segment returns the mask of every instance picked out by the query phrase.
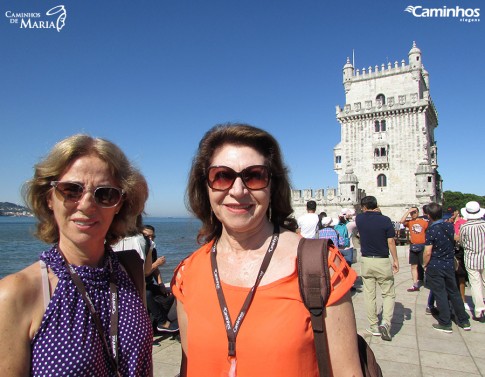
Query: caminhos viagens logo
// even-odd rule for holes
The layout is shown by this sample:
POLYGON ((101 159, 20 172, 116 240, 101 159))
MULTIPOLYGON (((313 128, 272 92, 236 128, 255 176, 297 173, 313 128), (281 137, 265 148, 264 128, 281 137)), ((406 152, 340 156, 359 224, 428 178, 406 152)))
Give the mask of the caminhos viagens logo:
POLYGON ((8 10, 5 13, 5 17, 9 19, 9 23, 16 25, 21 29, 53 29, 59 32, 65 27, 65 23, 67 16, 67 11, 64 5, 58 5, 46 11, 45 15, 40 12, 23 12, 8 10))
POLYGON ((463 8, 459 6, 451 7, 447 6, 431 8, 424 7, 420 5, 408 5, 404 11, 409 13, 418 18, 450 18, 457 19, 461 22, 480 22, 480 8, 463 8))

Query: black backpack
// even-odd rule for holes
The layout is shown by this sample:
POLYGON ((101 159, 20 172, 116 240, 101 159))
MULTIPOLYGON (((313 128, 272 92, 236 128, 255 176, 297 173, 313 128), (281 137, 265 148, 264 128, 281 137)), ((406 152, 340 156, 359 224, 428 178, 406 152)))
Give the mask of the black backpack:
MULTIPOLYGON (((319 371, 321 377, 332 376, 329 366, 329 356, 325 330, 325 308, 330 292, 330 273, 328 267, 328 239, 322 239, 316 240, 302 238, 298 246, 297 262, 300 291, 303 301, 310 313, 312 326, 314 334, 315 346, 319 371)), ((358 342, 359 356, 363 375, 367 377, 382 377, 382 371, 378 363, 372 350, 362 336, 356 334, 358 342)))

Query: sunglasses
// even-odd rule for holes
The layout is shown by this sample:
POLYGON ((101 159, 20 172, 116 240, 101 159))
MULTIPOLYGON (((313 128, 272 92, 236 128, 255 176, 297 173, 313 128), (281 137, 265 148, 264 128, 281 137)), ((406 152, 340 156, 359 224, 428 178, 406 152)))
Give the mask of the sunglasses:
POLYGON ((269 167, 262 165, 254 165, 246 168, 239 172, 234 171, 232 168, 225 166, 212 166, 208 168, 207 175, 207 183, 210 188, 217 191, 224 191, 230 189, 233 185, 236 179, 240 177, 245 187, 251 190, 260 190, 268 187, 270 180, 270 176, 269 167))
POLYGON ((114 207, 120 203, 124 194, 124 190, 115 187, 107 186, 100 186, 93 189, 95 190, 87 190, 82 184, 73 182, 52 181, 50 185, 55 188, 56 192, 61 195, 66 202, 77 203, 81 200, 86 191, 90 191, 93 195, 97 205, 103 208, 109 208, 114 207))

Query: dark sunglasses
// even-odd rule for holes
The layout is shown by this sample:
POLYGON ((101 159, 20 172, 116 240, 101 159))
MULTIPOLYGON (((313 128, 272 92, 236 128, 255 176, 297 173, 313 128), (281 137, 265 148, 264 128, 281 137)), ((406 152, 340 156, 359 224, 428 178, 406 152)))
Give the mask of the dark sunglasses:
POLYGON ((239 172, 237 172, 231 168, 226 166, 212 166, 208 168, 207 175, 207 182, 210 188, 217 191, 224 191, 230 189, 233 185, 236 179, 240 177, 245 187, 251 190, 260 190, 265 188, 269 185, 270 179, 269 167, 262 165, 254 165, 246 168, 239 172))
MULTIPOLYGON (((120 203, 124 194, 123 190, 119 188, 108 186, 100 186, 89 191, 93 194, 96 204, 103 208, 109 208, 114 207, 120 203)), ((74 182, 51 181, 51 186, 55 188, 56 192, 59 193, 66 202, 77 203, 79 202, 87 190, 82 184, 74 182)))

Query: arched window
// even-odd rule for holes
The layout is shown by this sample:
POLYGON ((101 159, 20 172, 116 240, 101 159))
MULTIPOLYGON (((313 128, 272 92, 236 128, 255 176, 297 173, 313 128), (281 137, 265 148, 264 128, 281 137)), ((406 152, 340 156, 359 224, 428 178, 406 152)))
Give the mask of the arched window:
POLYGON ((376 100, 380 100, 382 105, 385 105, 385 96, 383 94, 379 94, 378 96, 377 94, 376 100))
POLYGON ((375 123, 375 132, 379 132, 380 130, 380 124, 378 120, 376 120, 375 123))
POLYGON ((351 185, 351 192, 355 192, 355 186, 353 185, 351 185))
POLYGON ((386 156, 387 152, 385 147, 381 147, 380 152, 380 156, 386 156))
POLYGON ((384 120, 382 120, 380 126, 380 130, 381 132, 386 131, 386 121, 384 120))
POLYGON ((380 153, 379 148, 375 148, 374 152, 374 156, 377 157, 381 156, 380 155, 380 153))
POLYGON ((377 186, 380 187, 386 187, 387 185, 387 179, 385 175, 383 174, 381 174, 377 176, 377 186))

